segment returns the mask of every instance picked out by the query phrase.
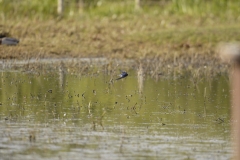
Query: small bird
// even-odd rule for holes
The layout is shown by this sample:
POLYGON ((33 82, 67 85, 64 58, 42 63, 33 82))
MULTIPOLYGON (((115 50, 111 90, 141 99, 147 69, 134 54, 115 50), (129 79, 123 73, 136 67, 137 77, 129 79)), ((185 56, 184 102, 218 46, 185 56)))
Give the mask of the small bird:
POLYGON ((5 38, 0 38, 0 44, 5 45, 17 45, 19 42, 19 40, 15 38, 7 37, 3 37, 5 38))
POLYGON ((121 71, 123 72, 119 75, 120 77, 115 80, 118 80, 124 78, 128 76, 128 73, 125 71, 121 71))

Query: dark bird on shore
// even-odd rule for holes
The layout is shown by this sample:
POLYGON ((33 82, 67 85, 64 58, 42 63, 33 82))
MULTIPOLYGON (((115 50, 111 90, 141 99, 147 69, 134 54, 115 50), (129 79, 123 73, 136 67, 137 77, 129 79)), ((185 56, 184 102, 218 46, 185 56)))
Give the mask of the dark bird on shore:
POLYGON ((124 78, 128 76, 128 73, 124 71, 121 71, 123 72, 119 75, 120 77, 115 80, 118 80, 124 78))
POLYGON ((17 45, 19 42, 19 40, 15 38, 7 37, 3 37, 5 38, 0 38, 0 44, 3 45, 17 45))

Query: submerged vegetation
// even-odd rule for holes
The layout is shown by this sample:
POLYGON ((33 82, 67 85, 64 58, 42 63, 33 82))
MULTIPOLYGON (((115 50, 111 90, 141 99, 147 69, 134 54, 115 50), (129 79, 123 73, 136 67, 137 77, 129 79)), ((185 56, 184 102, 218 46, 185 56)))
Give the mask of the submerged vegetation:
MULTIPOLYGON (((1 72, 0 95, 0 116, 1 120, 0 129, 1 136, 0 141, 5 148, 1 150, 1 158, 6 159, 26 159, 30 157, 37 159, 53 159, 59 156, 64 159, 73 159, 80 157, 87 159, 102 157, 114 159, 130 158, 143 159, 178 159, 182 157, 189 157, 194 160, 200 157, 204 159, 230 159, 232 153, 230 140, 230 98, 228 82, 223 75, 208 82, 205 76, 197 85, 192 78, 183 77, 176 80, 163 76, 157 83, 154 79, 145 77, 144 80, 139 80, 134 69, 128 71, 129 75, 126 79, 110 82, 111 78, 116 78, 119 72, 106 74, 99 69, 88 68, 88 72, 81 74, 70 72, 66 73, 62 70, 50 70, 47 65, 43 65, 43 70, 35 74, 27 72, 1 72)), ((77 71, 84 69, 80 66, 77 71)))

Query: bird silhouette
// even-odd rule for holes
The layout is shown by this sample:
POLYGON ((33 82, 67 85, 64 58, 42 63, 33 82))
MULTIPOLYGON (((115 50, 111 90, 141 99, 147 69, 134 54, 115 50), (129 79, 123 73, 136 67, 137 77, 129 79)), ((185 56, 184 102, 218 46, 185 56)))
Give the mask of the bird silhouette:
POLYGON ((119 75, 120 77, 115 80, 118 80, 124 78, 128 76, 128 73, 125 71, 121 71, 123 72, 119 75))
POLYGON ((0 38, 0 44, 3 45, 17 45, 19 42, 19 40, 15 38, 7 37, 3 37, 5 38, 0 38))

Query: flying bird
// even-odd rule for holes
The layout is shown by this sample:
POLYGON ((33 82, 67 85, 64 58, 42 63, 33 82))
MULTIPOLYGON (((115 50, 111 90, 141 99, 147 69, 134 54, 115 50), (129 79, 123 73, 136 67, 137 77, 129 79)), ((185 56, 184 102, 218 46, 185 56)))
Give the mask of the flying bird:
POLYGON ((123 72, 119 75, 120 77, 115 80, 118 80, 124 78, 128 76, 128 73, 125 71, 121 71, 123 72))
POLYGON ((5 38, 0 38, 0 44, 3 45, 17 45, 19 42, 19 40, 15 38, 7 37, 3 37, 5 38))

